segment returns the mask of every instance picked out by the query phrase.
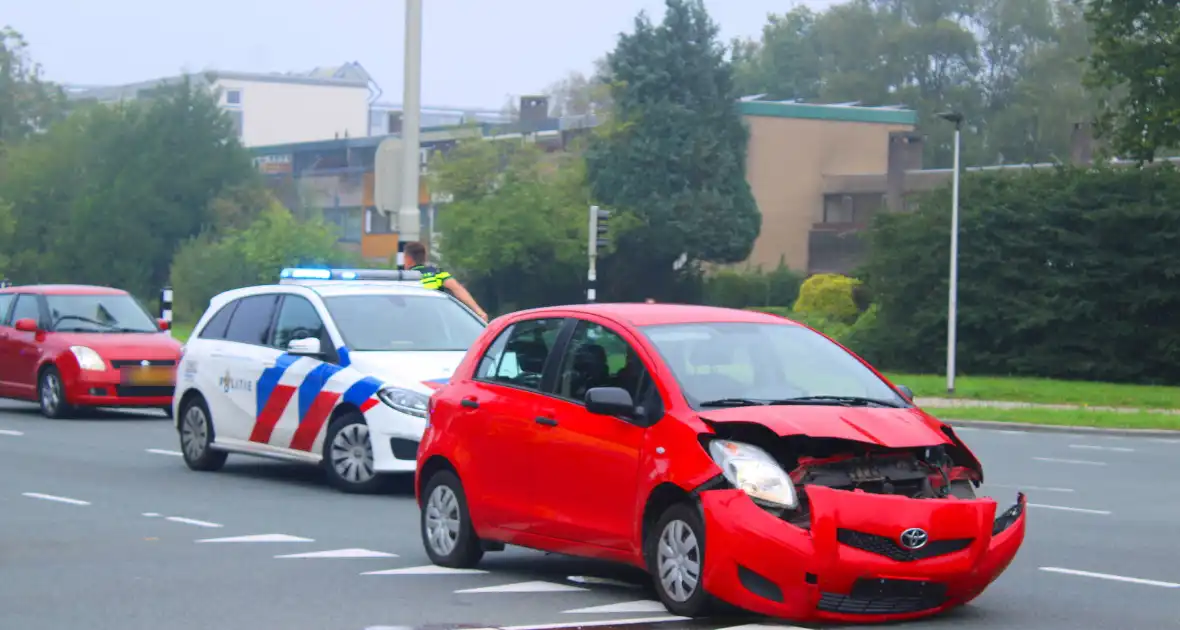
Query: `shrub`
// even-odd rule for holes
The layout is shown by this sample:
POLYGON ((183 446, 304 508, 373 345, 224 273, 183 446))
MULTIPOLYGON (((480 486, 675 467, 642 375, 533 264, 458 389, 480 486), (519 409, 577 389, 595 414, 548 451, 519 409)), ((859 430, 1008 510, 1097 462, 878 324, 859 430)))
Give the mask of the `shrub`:
POLYGON ((854 297, 854 289, 861 284, 858 280, 837 274, 818 274, 809 278, 803 283, 793 309, 797 313, 813 317, 821 317, 825 319, 850 325, 855 321, 860 312, 854 297))
POLYGON ((733 308, 744 308, 754 306, 769 306, 791 304, 796 300, 803 278, 780 261, 776 268, 768 272, 758 267, 734 268, 725 268, 717 270, 705 278, 702 289, 704 302, 709 305, 733 308))

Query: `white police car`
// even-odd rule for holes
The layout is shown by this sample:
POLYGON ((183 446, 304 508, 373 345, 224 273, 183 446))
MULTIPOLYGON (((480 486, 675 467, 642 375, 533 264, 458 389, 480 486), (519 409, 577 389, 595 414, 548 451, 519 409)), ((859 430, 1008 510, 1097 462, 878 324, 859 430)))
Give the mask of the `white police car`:
POLYGON ((386 473, 414 473, 417 446, 424 431, 428 398, 433 389, 447 380, 486 324, 465 306, 444 292, 421 288, 419 272, 379 270, 284 269, 279 284, 235 289, 215 296, 186 343, 178 369, 173 409, 185 463, 194 470, 208 471, 220 469, 231 451, 322 465, 333 485, 347 492, 365 492, 380 488, 386 473))

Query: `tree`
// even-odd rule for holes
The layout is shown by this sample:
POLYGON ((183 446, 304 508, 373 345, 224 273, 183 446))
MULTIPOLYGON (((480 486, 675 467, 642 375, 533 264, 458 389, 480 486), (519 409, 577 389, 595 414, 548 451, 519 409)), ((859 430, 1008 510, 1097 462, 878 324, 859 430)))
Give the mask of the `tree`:
POLYGON ((677 275, 672 264, 684 253, 691 269, 699 262, 734 263, 748 258, 761 226, 761 217, 744 174, 748 133, 736 107, 732 68, 716 38, 718 30, 700 0, 666 0, 666 13, 661 24, 655 26, 643 12, 636 18, 634 33, 622 35, 615 50, 607 56, 612 80, 613 122, 592 139, 585 158, 593 197, 605 205, 628 210, 638 219, 639 226, 619 237, 618 251, 603 262, 607 291, 618 298, 656 297, 642 293, 660 292, 664 298, 677 275), (643 274, 644 283, 634 282, 636 274, 643 274))
POLYGON ((440 254, 491 313, 579 300, 586 267, 589 198, 582 159, 578 154, 546 154, 533 144, 516 144, 505 141, 472 140, 459 143, 445 157, 437 156, 431 168, 432 190, 446 191, 455 199, 439 212, 440 254), (521 282, 521 275, 528 276, 528 283, 521 282))
POLYGON ((550 114, 556 117, 586 115, 595 115, 601 119, 608 114, 611 106, 609 79, 609 69, 604 58, 595 61, 595 72, 588 76, 576 71, 570 73, 564 78, 550 85, 544 91, 550 98, 550 114))
POLYGON ((27 52, 28 44, 20 33, 10 27, 0 28, 0 155, 2 155, 4 145, 22 140, 35 132, 46 129, 63 116, 65 99, 61 88, 42 79, 42 70, 40 65, 31 60, 27 52))
POLYGON ((1175 60, 1180 58, 1180 13, 1174 0, 1079 0, 1086 20, 1094 31, 1094 47, 1086 79, 1089 86, 1109 92, 1098 122, 1099 135, 1109 138, 1113 151, 1143 163, 1152 161, 1159 150, 1180 145, 1180 69, 1175 60))

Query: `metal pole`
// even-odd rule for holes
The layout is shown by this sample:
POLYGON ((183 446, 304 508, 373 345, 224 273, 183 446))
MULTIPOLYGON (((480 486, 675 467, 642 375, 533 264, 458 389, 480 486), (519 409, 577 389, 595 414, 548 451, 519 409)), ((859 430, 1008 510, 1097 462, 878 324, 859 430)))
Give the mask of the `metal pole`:
POLYGON ((596 299, 596 263, 597 241, 598 206, 591 206, 589 210, 588 262, 588 276, 587 303, 593 303, 596 299))
POLYGON ((951 239, 949 283, 947 346, 947 393, 954 394, 956 364, 957 294, 959 243, 959 198, 960 176, 960 125, 956 124, 954 139, 954 147, 952 192, 951 239))
MULTIPOLYGON (((422 16, 422 0, 406 0, 404 79, 404 88, 401 137, 402 141, 402 183, 400 209, 401 218, 414 217, 410 225, 418 225, 421 232, 419 217, 420 135, 420 108, 422 16)), ((399 240, 407 239, 399 235, 399 240)), ((415 235, 415 240, 419 239, 420 235, 415 235)))
POLYGON ((169 286, 165 286, 161 291, 160 314, 160 318, 168 323, 167 335, 172 337, 173 305, 173 289, 169 286))

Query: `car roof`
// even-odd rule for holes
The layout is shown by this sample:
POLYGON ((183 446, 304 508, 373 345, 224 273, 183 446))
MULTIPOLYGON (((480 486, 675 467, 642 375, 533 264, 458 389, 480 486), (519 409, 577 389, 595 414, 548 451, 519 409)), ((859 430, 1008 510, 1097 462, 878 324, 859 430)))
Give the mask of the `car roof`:
POLYGON ((700 323, 755 323, 785 325, 800 325, 784 317, 764 312, 721 307, 694 305, 658 303, 595 303, 535 308, 514 314, 526 313, 540 315, 551 312, 557 315, 559 312, 602 316, 635 326, 700 323))
POLYGON ((281 293, 306 295, 316 295, 323 297, 350 295, 411 295, 446 299, 445 295, 438 291, 424 288, 419 285, 410 285, 390 283, 370 283, 354 281, 342 282, 326 281, 322 283, 279 284, 250 286, 229 290, 215 296, 211 299, 211 304, 219 304, 243 297, 267 293, 281 293))
POLYGON ((0 293, 32 293, 44 295, 128 295, 128 291, 109 287, 90 285, 56 284, 47 284, 43 285, 28 285, 12 286, 0 289, 0 293))

